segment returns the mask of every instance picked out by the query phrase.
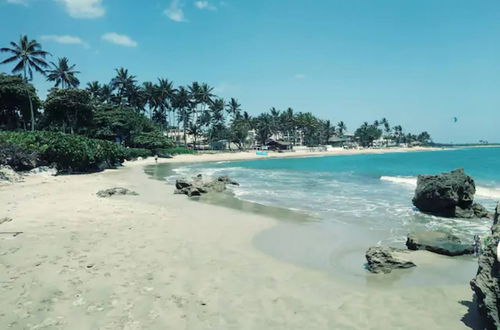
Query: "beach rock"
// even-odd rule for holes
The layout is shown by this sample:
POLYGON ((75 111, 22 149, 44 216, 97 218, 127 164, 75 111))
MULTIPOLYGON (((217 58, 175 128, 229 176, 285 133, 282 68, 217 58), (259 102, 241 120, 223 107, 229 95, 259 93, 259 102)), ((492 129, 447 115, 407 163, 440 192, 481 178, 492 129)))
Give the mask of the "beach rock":
POLYGON ((420 211, 438 216, 451 217, 461 216, 468 217, 475 213, 471 211, 475 190, 475 185, 474 181, 470 176, 466 175, 463 169, 457 169, 447 173, 443 173, 436 175, 419 175, 418 178, 413 203, 420 211))
POLYGON ((25 171, 30 170, 42 164, 37 152, 32 150, 25 149, 15 145, 6 144, 2 144, 0 147, 0 165, 10 166, 13 170, 18 171, 25 171))
POLYGON ((189 182, 185 179, 180 178, 182 179, 177 179, 175 184, 176 188, 177 189, 181 189, 192 186, 192 183, 189 182))
POLYGON ((422 231, 408 234, 406 244, 407 248, 411 250, 425 250, 436 253, 449 256, 456 256, 474 253, 474 249, 472 244, 463 244, 460 239, 452 234, 439 232, 426 232, 422 231))
POLYGON ((104 198, 110 197, 116 195, 137 195, 139 194, 135 192, 126 188, 118 187, 114 187, 116 188, 105 189, 107 190, 101 190, 96 193, 97 196, 104 198))
POLYGON ((491 218, 492 215, 491 214, 485 207, 478 203, 474 203, 472 206, 472 208, 476 217, 481 218, 491 218))
POLYGON ((234 185, 239 186, 239 183, 231 179, 230 178, 229 176, 225 175, 223 176, 219 176, 217 179, 217 181, 222 182, 226 184, 234 185))
POLYGON ((202 174, 199 174, 190 181, 183 179, 176 179, 176 189, 173 194, 185 194, 189 196, 199 196, 199 195, 211 192, 223 192, 228 184, 233 185, 239 185, 237 182, 231 179, 227 176, 221 176, 214 180, 204 181, 202 174))
POLYGON ((202 192, 199 188, 193 186, 189 186, 181 189, 179 191, 180 194, 184 194, 188 196, 188 197, 201 196, 202 192))
POLYGON ((21 182, 23 181, 23 177, 19 174, 16 172, 9 166, 0 165, 0 182, 5 182, 10 183, 21 182))
POLYGON ((368 249, 365 256, 367 261, 368 266, 368 270, 373 273, 389 273, 395 269, 403 269, 417 266, 413 262, 400 258, 396 254, 405 252, 405 250, 388 247, 375 246, 368 249))
MULTIPOLYGON (((475 294, 478 304, 478 310, 485 324, 487 329, 500 329, 500 254, 500 223, 494 222, 491 231, 491 235, 483 239, 484 245, 483 251, 478 260, 478 270, 476 276, 470 283, 471 287, 475 294)), ((500 210, 500 202, 497 208, 496 217, 500 210)))

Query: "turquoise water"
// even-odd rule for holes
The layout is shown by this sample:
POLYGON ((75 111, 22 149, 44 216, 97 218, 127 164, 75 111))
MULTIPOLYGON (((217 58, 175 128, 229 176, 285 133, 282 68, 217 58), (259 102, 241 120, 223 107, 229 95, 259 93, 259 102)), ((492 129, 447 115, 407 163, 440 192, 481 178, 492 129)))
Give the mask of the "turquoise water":
POLYGON ((492 223, 487 220, 474 220, 446 219, 420 214, 413 206, 411 202, 418 174, 433 174, 461 167, 475 179, 477 188, 476 199, 492 211, 496 201, 500 199, 500 148, 470 148, 463 149, 402 153, 333 156, 302 158, 262 159, 249 161, 209 163, 186 166, 176 169, 176 176, 189 176, 201 173, 208 176, 229 175, 241 184, 233 190, 237 198, 265 205, 279 206, 308 213, 324 226, 330 223, 342 223, 362 227, 377 234, 381 241, 403 243, 408 232, 414 229, 448 230, 468 240, 474 233, 485 234, 492 223))

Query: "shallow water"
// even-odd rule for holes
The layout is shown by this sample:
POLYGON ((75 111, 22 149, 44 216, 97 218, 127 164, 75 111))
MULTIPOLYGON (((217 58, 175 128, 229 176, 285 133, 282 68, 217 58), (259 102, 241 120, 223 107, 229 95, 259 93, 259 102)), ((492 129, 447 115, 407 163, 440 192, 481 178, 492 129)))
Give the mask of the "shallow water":
MULTIPOLYGON (((172 182, 179 176, 193 176, 201 172, 204 176, 228 175, 240 183, 239 187, 231 188, 238 202, 232 196, 201 198, 207 202, 229 205, 234 208, 268 215, 285 220, 307 218, 304 222, 283 222, 274 228, 255 236, 255 245, 265 252, 283 260, 332 273, 366 284, 373 280, 363 268, 365 252, 368 246, 379 244, 403 247, 407 232, 417 229, 442 230, 452 232, 466 241, 471 239, 474 234, 486 235, 491 225, 491 220, 485 219, 476 220, 447 219, 425 215, 418 212, 411 203, 417 175, 439 173, 461 167, 475 179, 477 187, 476 199, 492 211, 500 194, 500 148, 471 148, 463 149, 405 153, 334 156, 303 158, 267 159, 233 162, 203 163, 187 165, 159 165, 149 170, 151 175, 172 182), (287 213, 283 210, 296 211, 287 213)), ((417 269, 401 271, 386 278, 400 277, 399 283, 405 285, 428 285, 468 283, 477 269, 477 262, 472 257, 452 258, 438 256, 440 267, 434 266, 423 260, 417 269)))

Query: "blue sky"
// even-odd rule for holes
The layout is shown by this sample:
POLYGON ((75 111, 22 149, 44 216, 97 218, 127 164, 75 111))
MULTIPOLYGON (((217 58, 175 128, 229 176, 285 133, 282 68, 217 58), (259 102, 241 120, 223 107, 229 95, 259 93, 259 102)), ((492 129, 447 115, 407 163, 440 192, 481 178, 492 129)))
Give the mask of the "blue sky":
MULTIPOLYGON (((153 0, 0 0, 0 45, 4 46, 24 33, 37 40, 56 57, 66 56, 77 66, 83 86, 92 79, 108 83, 117 67, 124 66, 142 81, 165 77, 181 85, 194 81, 207 82, 224 98, 236 97, 247 111, 255 115, 274 106, 280 109, 291 107, 298 111, 310 111, 325 119, 346 122, 349 130, 355 129, 360 123, 386 117, 393 124, 401 124, 407 131, 418 132, 427 129, 436 140, 442 142, 477 142, 480 138, 500 143, 500 2, 496 0, 296 0, 227 0, 221 1, 153 0), (452 117, 458 117, 458 123, 453 123, 452 117)), ((38 76, 34 82, 43 96, 51 85, 38 76)), ((12 66, 2 65, 0 71, 9 72, 12 66)))

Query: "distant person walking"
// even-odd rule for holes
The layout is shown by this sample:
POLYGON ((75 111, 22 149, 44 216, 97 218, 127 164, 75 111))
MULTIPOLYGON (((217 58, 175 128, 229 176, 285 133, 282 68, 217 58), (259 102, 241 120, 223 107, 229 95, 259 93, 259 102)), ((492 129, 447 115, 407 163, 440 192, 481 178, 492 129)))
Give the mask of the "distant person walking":
POLYGON ((158 156, 159 155, 155 154, 154 159, 155 159, 155 163, 159 162, 158 161, 158 156))

